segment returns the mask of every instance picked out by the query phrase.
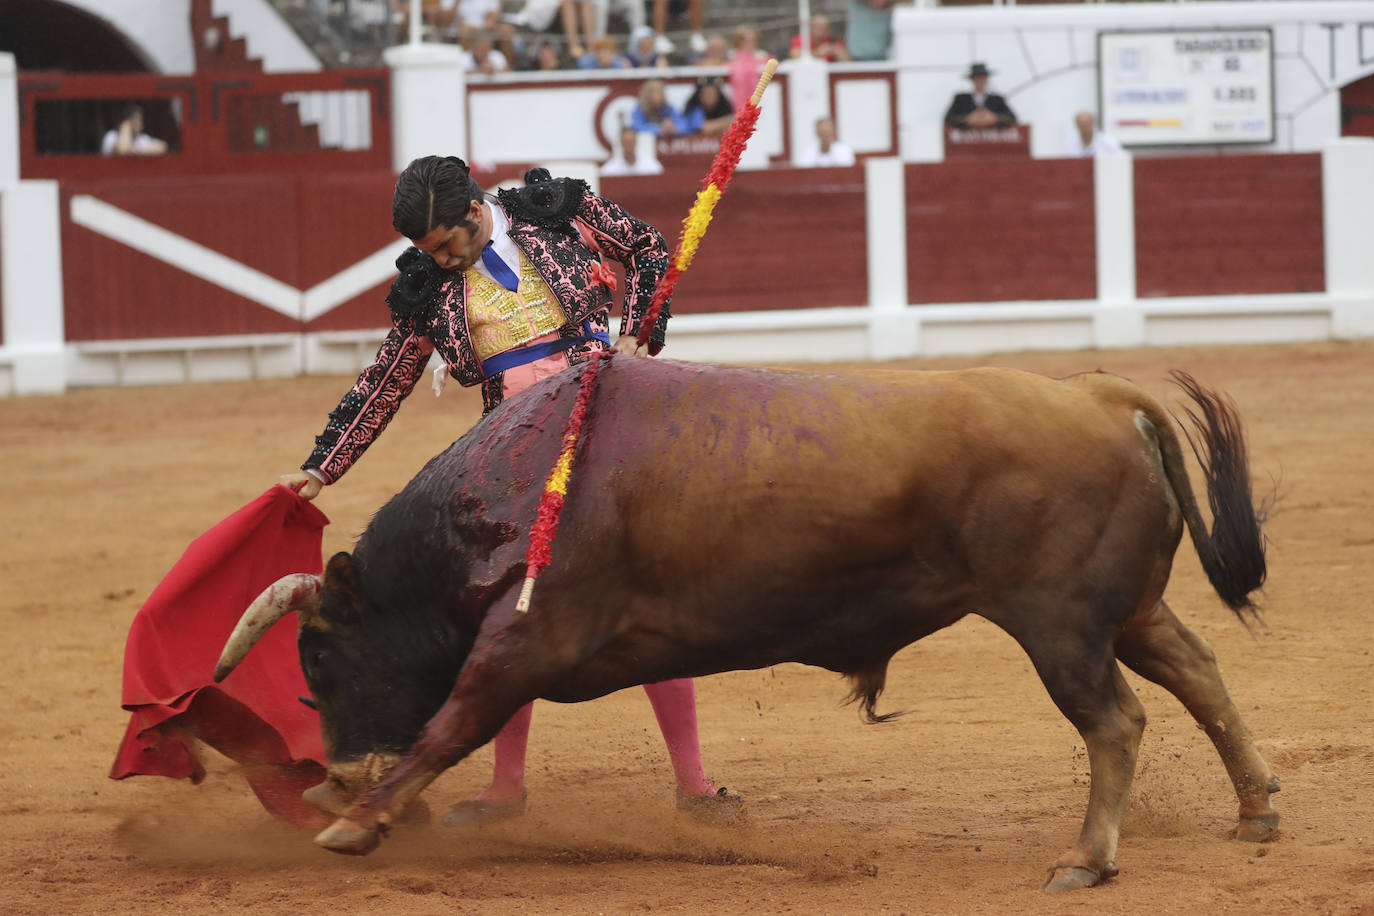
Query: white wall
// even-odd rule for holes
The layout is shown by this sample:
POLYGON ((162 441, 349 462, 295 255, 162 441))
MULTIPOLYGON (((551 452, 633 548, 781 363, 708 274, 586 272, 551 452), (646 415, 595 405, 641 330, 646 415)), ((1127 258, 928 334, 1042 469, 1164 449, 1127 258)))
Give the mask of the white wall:
POLYGON ((186 74, 194 71, 194 50, 189 30, 190 0, 61 0, 66 4, 80 9, 106 22, 123 34, 126 40, 137 48, 155 71, 170 74, 186 74))
POLYGON ((248 57, 260 59, 266 72, 287 72, 316 71, 322 69, 320 61, 289 24, 284 21, 267 0, 212 0, 212 10, 215 17, 228 16, 230 36, 246 38, 248 57))
POLYGON ((58 183, 54 181, 27 181, 0 188, 0 319, 3 323, 3 344, 0 348, 0 394, 56 393, 66 389, 65 342, 58 183))
MULTIPOLYGON (((154 71, 169 74, 186 74, 195 69, 194 42, 199 36, 190 35, 190 0, 61 0, 106 22, 123 34, 127 41, 138 49, 154 71)), ((229 16, 231 37, 245 37, 249 56, 262 59, 266 72, 315 71, 321 69, 320 61, 266 0, 212 0, 212 10, 215 16, 229 16)))
POLYGON ((19 149, 17 79, 17 69, 14 55, 0 52, 0 190, 19 181, 19 149))
MULTIPOLYGON (((1020 120, 1031 125, 1033 156, 1050 157, 1063 154, 1075 111, 1097 109, 1096 57, 1098 31, 1137 28, 1193 28, 1266 26, 1274 28, 1276 143, 1245 148, 1253 151, 1310 152, 1321 150, 1328 139, 1339 134, 1339 88, 1374 72, 1374 3, 1369 0, 1288 0, 1284 2, 1201 2, 916 8, 899 6, 894 12, 894 57, 898 66, 902 157, 910 161, 938 160, 939 124, 952 95, 969 87, 963 75, 971 61, 985 61, 995 72, 990 88, 1005 95, 1020 120)), ((1215 147, 1187 147, 1191 152, 1207 152, 1215 147)))
MULTIPOLYGON (((636 102, 627 83, 636 85, 646 77, 645 71, 572 71, 560 75, 557 87, 535 87, 530 84, 550 81, 540 73, 516 73, 468 76, 467 107, 471 133, 468 139, 470 159, 477 163, 534 162, 552 159, 603 161, 613 154, 597 137, 598 124, 605 138, 614 143, 622 114, 627 117, 636 102), (605 103, 612 96, 624 97, 605 103)), ((782 108, 776 88, 770 88, 749 148, 752 154, 779 155, 784 150, 782 108)), ((666 88, 667 101, 680 108, 692 92, 691 84, 671 83, 666 88)), ((661 78, 698 77, 705 71, 695 68, 669 68, 652 72, 661 78)), ((784 61, 780 69, 787 73, 793 64, 784 61)), ((397 48, 387 52, 389 60, 397 48)))

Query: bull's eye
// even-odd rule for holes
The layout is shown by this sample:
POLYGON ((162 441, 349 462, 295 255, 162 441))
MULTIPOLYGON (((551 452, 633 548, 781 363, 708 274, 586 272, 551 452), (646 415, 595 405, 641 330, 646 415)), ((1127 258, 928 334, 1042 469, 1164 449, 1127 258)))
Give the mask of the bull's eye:
POLYGON ((312 665, 319 666, 323 664, 325 657, 323 650, 317 650, 312 654, 311 659, 312 665))

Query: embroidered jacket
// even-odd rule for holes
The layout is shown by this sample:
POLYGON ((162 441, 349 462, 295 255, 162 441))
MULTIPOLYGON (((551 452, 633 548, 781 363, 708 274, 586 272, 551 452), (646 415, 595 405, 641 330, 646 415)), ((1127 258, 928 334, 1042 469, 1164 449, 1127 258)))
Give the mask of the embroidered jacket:
MULTIPOLYGON (((667 270, 668 254, 662 234, 615 204, 590 192, 584 182, 565 178, 498 192, 498 202, 510 219, 509 236, 544 279, 565 310, 569 322, 557 330, 562 338, 588 338, 587 330, 607 335, 614 275, 600 260, 602 253, 624 265, 627 289, 619 333, 637 335, 660 276, 667 270)), ((469 335, 465 311, 466 285, 462 271, 442 271, 430 256, 411 247, 396 261, 400 274, 387 298, 394 322, 373 363, 342 398, 302 469, 316 469, 329 483, 339 479, 381 433, 421 377, 432 352, 437 350, 452 377, 464 386, 481 385, 485 412, 494 409, 502 400, 502 373, 484 377, 469 335)), ((593 350, 607 348, 598 340, 583 340, 566 351, 570 364, 581 364, 593 350)), ((649 351, 656 354, 664 345, 669 309, 665 303, 650 339, 649 351)))

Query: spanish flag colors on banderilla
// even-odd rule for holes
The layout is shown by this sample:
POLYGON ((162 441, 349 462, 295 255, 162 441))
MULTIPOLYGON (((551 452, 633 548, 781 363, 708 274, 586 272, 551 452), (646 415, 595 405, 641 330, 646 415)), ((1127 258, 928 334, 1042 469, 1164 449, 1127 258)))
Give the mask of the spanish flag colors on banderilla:
MULTIPOLYGON (((637 346, 646 346, 663 306, 673 293, 679 278, 690 266, 716 206, 733 175, 745 147, 757 124, 762 96, 778 66, 777 59, 770 59, 765 66, 750 100, 738 113, 722 137, 719 150, 694 204, 685 220, 675 256, 657 285, 648 310, 642 320, 637 339, 637 346)), ((515 609, 522 613, 529 611, 534 584, 539 574, 551 562, 552 548, 574 463, 574 454, 602 361, 613 356, 615 351, 600 351, 593 354, 582 375, 578 392, 563 435, 561 451, 541 496, 526 558, 527 574, 515 609)))

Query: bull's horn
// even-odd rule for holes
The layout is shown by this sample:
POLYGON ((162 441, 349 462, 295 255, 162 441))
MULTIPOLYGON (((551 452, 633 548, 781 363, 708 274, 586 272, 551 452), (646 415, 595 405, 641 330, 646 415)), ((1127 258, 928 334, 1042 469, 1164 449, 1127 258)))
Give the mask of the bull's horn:
POLYGON ((230 674, 267 630, 285 615, 296 610, 308 617, 318 613, 320 605, 321 578, 314 575, 298 573, 285 576, 265 589, 252 603, 244 613, 226 642, 213 675, 214 680, 217 684, 230 674))

